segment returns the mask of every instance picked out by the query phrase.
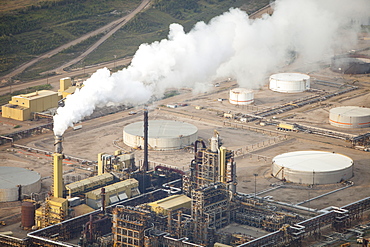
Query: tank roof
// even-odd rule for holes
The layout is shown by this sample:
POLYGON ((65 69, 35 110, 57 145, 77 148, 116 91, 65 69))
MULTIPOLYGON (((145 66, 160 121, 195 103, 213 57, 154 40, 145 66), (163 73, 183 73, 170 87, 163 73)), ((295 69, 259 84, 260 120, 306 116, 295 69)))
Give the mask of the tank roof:
MULTIPOLYGON (((149 120, 148 123, 149 127, 148 132, 148 138, 174 138, 183 136, 187 136, 195 134, 198 130, 196 126, 188 123, 178 121, 162 120, 149 120)), ((143 121, 134 123, 125 126, 123 131, 129 134, 143 137, 144 133, 144 125, 143 121)))
POLYGON ((273 158, 273 162, 274 162, 282 167, 285 167, 290 169, 299 171, 316 172, 328 172, 340 170, 350 167, 353 163, 353 160, 347 156, 333 152, 317 151, 297 151, 295 152, 291 152, 278 155, 273 158))
POLYGON ((25 186, 26 185, 32 184, 36 182, 41 179, 41 175, 39 173, 24 168, 16 167, 0 167, 0 189, 4 189, 13 188, 19 185, 25 186))
POLYGON ((341 107, 338 107, 330 109, 330 112, 334 114, 338 114, 348 116, 356 117, 360 117, 369 116, 370 114, 370 108, 361 107, 355 106, 345 106, 341 107))
POLYGON ((254 91, 252 90, 251 90, 244 88, 236 88, 229 90, 234 93, 250 93, 254 91))
POLYGON ((310 76, 306 74, 300 73, 278 73, 270 76, 271 79, 286 81, 297 81, 306 80, 310 79, 310 76))

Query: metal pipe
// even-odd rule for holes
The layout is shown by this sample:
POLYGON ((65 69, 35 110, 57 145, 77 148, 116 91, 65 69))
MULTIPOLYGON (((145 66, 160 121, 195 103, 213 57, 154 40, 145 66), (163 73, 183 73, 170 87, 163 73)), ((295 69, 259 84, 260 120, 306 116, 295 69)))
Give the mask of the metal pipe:
POLYGON ((54 145, 55 147, 55 153, 57 153, 62 154, 63 150, 62 144, 63 138, 63 137, 59 135, 55 135, 54 139, 55 139, 54 145))
POLYGON ((105 189, 104 187, 102 188, 101 189, 101 193, 102 205, 101 210, 104 215, 106 210, 105 211, 106 196, 105 189))
POLYGON ((148 111, 146 108, 144 111, 144 156, 143 171, 145 172, 149 170, 148 159, 148 111))

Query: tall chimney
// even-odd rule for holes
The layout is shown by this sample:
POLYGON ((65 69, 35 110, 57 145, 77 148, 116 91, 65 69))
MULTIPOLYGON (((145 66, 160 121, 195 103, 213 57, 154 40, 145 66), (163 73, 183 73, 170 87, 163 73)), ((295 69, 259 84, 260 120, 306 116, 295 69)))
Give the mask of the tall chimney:
POLYGON ((59 135, 57 135, 54 137, 55 141, 54 143, 55 149, 55 153, 57 153, 62 154, 63 150, 62 143, 63 137, 59 135))
POLYGON ((104 186, 102 189, 101 187, 101 200, 102 198, 101 204, 102 202, 101 210, 103 214, 105 214, 105 210, 106 198, 106 194, 104 186))
POLYGON ((148 159, 148 110, 146 109, 144 109, 144 154, 143 171, 145 172, 149 170, 148 159))
POLYGON ((62 140, 62 136, 55 135, 55 140, 54 144, 55 148, 55 151, 53 155, 53 185, 52 183, 53 196, 58 198, 62 198, 63 196, 63 192, 64 188, 63 183, 63 156, 62 151, 63 153, 62 140))

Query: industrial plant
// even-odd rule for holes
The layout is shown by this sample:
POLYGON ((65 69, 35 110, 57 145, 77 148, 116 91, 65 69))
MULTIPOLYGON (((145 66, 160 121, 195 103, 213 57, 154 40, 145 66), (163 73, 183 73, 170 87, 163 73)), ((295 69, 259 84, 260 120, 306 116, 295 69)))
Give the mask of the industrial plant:
MULTIPOLYGON (((260 87, 247 87, 242 78, 223 77, 208 82, 201 93, 186 85, 167 88, 168 96, 150 83, 135 84, 135 80, 129 81, 127 100, 119 98, 125 93, 117 91, 114 96, 103 90, 104 83, 96 83, 99 90, 93 91, 87 82, 77 84, 72 77, 61 78, 58 92, 48 90, 14 96, 9 103, 2 106, 0 146, 0 246, 35 247, 98 247, 171 247, 202 247, 319 246, 370 246, 370 179, 370 96, 369 92, 370 52, 370 39, 360 39, 355 51, 341 52, 317 64, 301 63, 297 54, 285 66, 277 67, 257 83, 260 87), (91 106, 90 96, 81 94, 86 89, 100 99, 91 106), (137 98, 148 94, 146 86, 156 92, 145 100, 137 98), (137 85, 139 92, 132 92, 131 84, 137 85), (101 95, 113 98, 102 99, 101 95)), ((114 81, 117 75, 106 69, 96 73, 105 73, 114 81)), ((177 77, 173 75, 164 84, 177 77)))

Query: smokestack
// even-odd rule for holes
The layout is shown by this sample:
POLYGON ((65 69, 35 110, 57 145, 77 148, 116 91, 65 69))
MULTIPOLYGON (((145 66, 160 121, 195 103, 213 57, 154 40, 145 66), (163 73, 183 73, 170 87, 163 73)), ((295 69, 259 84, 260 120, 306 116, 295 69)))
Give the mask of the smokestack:
POLYGON ((143 171, 145 172, 149 170, 148 159, 148 110, 146 109, 144 109, 144 154, 143 171))
POLYGON ((105 187, 101 188, 101 195, 102 203, 101 210, 104 215, 105 213, 105 203, 106 197, 105 188, 103 188, 105 187))
POLYGON ((55 140, 54 144, 55 148, 55 153, 57 153, 62 154, 63 150, 62 143, 63 137, 60 135, 55 135, 55 140))
POLYGON ((63 192, 64 188, 63 183, 63 153, 62 155, 63 150, 62 143, 63 137, 60 135, 55 135, 55 143, 54 141, 55 150, 53 156, 53 183, 52 188, 54 197, 61 198, 63 197, 63 192))

